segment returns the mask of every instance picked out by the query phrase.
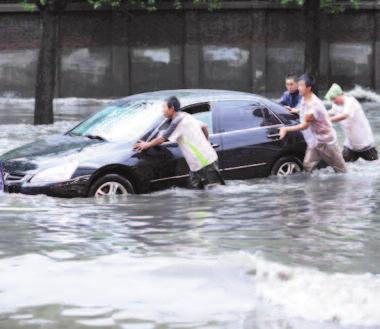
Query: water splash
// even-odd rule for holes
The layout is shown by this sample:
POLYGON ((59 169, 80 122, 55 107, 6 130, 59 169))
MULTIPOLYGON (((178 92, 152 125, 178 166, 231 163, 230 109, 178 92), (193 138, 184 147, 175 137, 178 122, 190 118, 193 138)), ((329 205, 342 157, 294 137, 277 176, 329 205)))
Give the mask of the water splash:
POLYGON ((369 89, 370 88, 365 88, 361 86, 357 85, 355 85, 354 89, 351 90, 346 93, 360 100, 361 101, 371 102, 380 103, 380 95, 378 94, 374 91, 369 89))

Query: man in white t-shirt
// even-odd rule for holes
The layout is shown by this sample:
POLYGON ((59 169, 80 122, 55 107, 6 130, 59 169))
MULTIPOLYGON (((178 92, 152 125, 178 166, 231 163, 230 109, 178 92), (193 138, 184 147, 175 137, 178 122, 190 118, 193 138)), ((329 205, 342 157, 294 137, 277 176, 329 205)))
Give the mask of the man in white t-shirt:
POLYGON ((344 160, 340 152, 336 137, 336 133, 329 118, 328 113, 324 106, 322 101, 314 94, 313 90, 315 83, 315 79, 305 73, 299 78, 298 85, 299 91, 302 98, 299 108, 300 119, 301 123, 297 125, 279 128, 280 139, 282 139, 290 132, 302 131, 307 144, 307 148, 303 164, 305 171, 312 172, 318 165, 321 160, 325 161, 329 165, 338 173, 345 173, 347 170, 344 160))
POLYGON ((345 161, 356 161, 360 157, 366 160, 371 161, 378 159, 378 154, 376 149, 374 146, 374 138, 371 128, 360 103, 352 96, 344 94, 343 90, 338 84, 334 83, 326 94, 325 99, 333 102, 333 106, 331 120, 333 122, 340 122, 345 132, 345 138, 343 154, 345 161))
POLYGON ((208 139, 208 134, 207 125, 197 120, 189 114, 184 112, 180 112, 180 101, 174 96, 165 100, 163 107, 164 116, 169 120, 170 124, 168 128, 159 136, 149 142, 139 141, 135 146, 135 150, 142 151, 161 144, 167 141, 177 142, 180 149, 190 169, 190 187, 202 189, 207 185, 212 184, 220 184, 224 185, 224 181, 219 172, 217 164, 218 156, 208 139))

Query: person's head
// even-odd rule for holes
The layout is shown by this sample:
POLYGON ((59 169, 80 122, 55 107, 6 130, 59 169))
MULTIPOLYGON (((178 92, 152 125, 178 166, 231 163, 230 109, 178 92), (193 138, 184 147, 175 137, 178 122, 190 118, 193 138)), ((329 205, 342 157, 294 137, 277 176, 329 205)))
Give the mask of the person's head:
POLYGON ((344 94, 342 89, 338 84, 334 83, 333 84, 328 91, 325 96, 325 99, 329 101, 331 101, 337 105, 343 105, 344 103, 344 94))
POLYGON ((312 93, 315 86, 315 79, 311 76, 307 74, 303 74, 303 75, 299 77, 298 82, 298 89, 301 96, 306 96, 312 93))
POLYGON ((180 110, 180 102, 177 97, 173 96, 172 96, 164 100, 163 107, 163 113, 165 117, 170 119, 171 118, 180 110))
POLYGON ((295 93, 296 92, 298 88, 298 83, 297 85, 298 80, 297 76, 294 74, 288 74, 285 79, 285 83, 287 91, 291 93, 295 93))

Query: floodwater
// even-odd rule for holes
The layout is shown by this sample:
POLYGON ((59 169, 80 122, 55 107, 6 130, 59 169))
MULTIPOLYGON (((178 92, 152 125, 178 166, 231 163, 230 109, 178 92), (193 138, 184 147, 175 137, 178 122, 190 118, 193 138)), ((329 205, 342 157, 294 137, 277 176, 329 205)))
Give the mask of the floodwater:
MULTIPOLYGON (((369 163, 360 161, 349 165, 349 175, 335 175, 329 168, 316 172, 310 178, 302 174, 287 178, 271 178, 232 182, 210 191, 191 191, 179 189, 109 200, 81 199, 68 200, 43 196, 0 195, 0 329, 54 328, 193 329, 197 328, 290 329, 380 328, 380 176, 380 161, 369 163)), ((1 99, 0 104, 0 154, 40 136, 65 131, 83 116, 101 107, 104 102, 72 100, 61 100, 56 104, 59 122, 51 126, 35 127, 29 125, 32 111, 31 101, 1 99)), ((366 102, 364 106, 376 136, 376 144, 380 145, 380 103, 366 102)))

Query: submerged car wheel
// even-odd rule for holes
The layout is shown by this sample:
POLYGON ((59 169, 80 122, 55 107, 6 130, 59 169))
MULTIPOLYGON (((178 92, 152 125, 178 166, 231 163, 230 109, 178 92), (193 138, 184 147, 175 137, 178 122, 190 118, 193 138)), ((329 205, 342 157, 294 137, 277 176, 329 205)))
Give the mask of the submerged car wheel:
POLYGON ((116 174, 107 174, 94 182, 90 188, 88 195, 97 197, 110 196, 123 195, 134 194, 134 190, 132 185, 130 181, 124 177, 120 175, 116 174))
POLYGON ((302 164, 298 158, 294 157, 283 157, 278 160, 275 164, 272 169, 272 175, 280 176, 285 177, 298 172, 302 171, 302 164))

